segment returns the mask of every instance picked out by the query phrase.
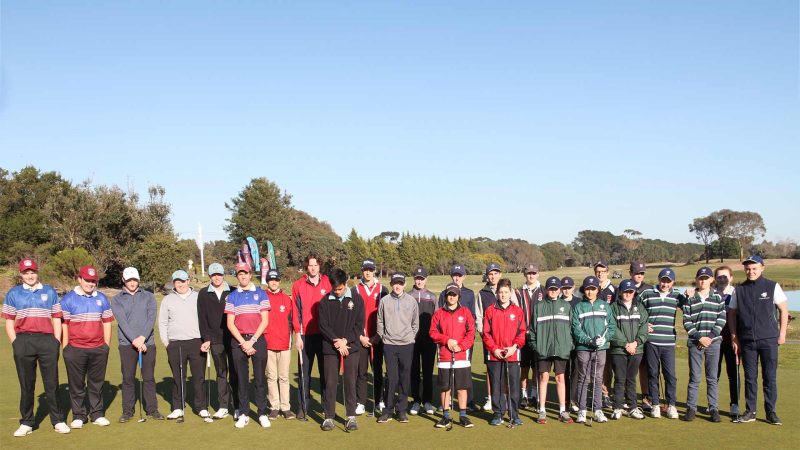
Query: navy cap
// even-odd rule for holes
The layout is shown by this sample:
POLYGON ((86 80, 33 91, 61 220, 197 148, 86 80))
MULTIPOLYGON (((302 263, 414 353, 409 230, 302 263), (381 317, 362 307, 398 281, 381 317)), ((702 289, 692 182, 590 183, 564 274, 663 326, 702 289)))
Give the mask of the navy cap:
POLYGON ((555 288, 556 289, 560 289, 561 287, 561 281, 558 277, 554 276, 552 276, 547 279, 545 283, 545 287, 547 290, 555 288))
POLYGON ((486 266, 486 269, 485 273, 487 274, 493 271, 495 271, 502 272, 502 271, 499 265, 495 263, 491 263, 486 266))
POLYGON ((671 280, 671 281, 675 281, 676 277, 674 271, 670 268, 665 268, 660 271, 658 277, 659 281, 663 278, 667 278, 671 280))
POLYGON ((445 292, 449 294, 450 293, 460 296, 460 289, 457 284, 451 283, 446 286, 445 291, 445 292))
POLYGON ((608 264, 603 260, 600 260, 595 263, 594 262, 593 268, 595 268, 595 269, 600 266, 601 267, 608 268, 608 264))
POLYGON ((400 272, 396 272, 392 274, 390 281, 390 285, 393 284, 399 283, 400 284, 405 284, 406 280, 406 277, 404 273, 400 272))
POLYGON ((574 288, 575 284, 574 280, 571 277, 567 276, 561 279, 561 288, 574 288))
POLYGON ((424 267, 417 267, 414 271, 414 278, 427 278, 428 274, 424 267))
POLYGON ((376 270, 376 265, 374 260, 370 259, 367 259, 362 262, 361 271, 368 270, 372 270, 372 271, 376 270))
POLYGON ((644 262, 638 261, 632 261, 630 265, 630 273, 634 274, 638 273, 642 273, 646 271, 646 266, 644 262))
POLYGON ((526 266, 523 273, 526 274, 533 273, 537 273, 539 272, 539 268, 537 264, 532 263, 527 265, 526 266))
POLYGON ((744 265, 755 263, 759 264, 764 265, 764 261, 762 257, 757 255, 751 255, 741 263, 744 265))
POLYGON ((599 289, 600 285, 599 286, 599 281, 596 277, 592 276, 589 276, 584 279, 582 284, 581 289, 584 289, 588 287, 594 287, 598 289, 599 289))
POLYGON ((455 275, 459 275, 463 276, 467 274, 466 273, 465 270, 463 266, 459 264, 457 264, 452 266, 450 273, 451 276, 455 275))
POLYGON ((697 272, 696 273, 696 278, 701 278, 699 277, 705 276, 710 278, 714 278, 713 270, 706 266, 699 268, 697 272))
POLYGON ((633 280, 627 279, 622 281, 619 285, 619 291, 621 292, 632 291, 636 291, 636 285, 633 280))
POLYGON ((281 280, 279 272, 275 269, 271 269, 267 272, 266 277, 267 281, 272 280, 278 280, 279 282, 280 278, 281 280))

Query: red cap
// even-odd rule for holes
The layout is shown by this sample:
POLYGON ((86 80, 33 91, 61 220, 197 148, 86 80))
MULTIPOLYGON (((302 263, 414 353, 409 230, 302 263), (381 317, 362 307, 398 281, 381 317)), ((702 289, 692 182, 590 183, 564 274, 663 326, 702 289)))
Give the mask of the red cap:
POLYGON ((20 261, 18 266, 19 268, 19 272, 23 272, 26 270, 32 270, 38 272, 38 266, 35 260, 31 259, 22 259, 24 260, 20 261))
POLYGON ((82 266, 79 270, 79 276, 86 281, 91 281, 96 282, 98 279, 97 271, 94 267, 88 266, 82 266))
POLYGON ((244 271, 248 273, 251 273, 251 268, 249 264, 245 262, 240 262, 242 263, 237 263, 235 266, 235 271, 237 274, 241 271, 244 271))

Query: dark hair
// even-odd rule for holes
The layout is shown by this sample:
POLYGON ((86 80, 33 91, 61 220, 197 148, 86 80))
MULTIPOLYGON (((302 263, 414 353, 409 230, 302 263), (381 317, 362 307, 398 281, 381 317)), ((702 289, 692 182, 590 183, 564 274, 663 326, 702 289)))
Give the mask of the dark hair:
POLYGON ((348 281, 348 277, 345 271, 340 268, 336 267, 331 269, 328 275, 331 286, 335 288, 342 285, 346 285, 347 281, 348 281))
POLYGON ((732 277, 733 275, 733 271, 729 266, 725 265, 718 267, 714 270, 715 277, 718 275, 720 271, 726 270, 732 277))
POLYGON ((507 287, 510 289, 509 290, 513 291, 512 284, 509 278, 502 278, 498 281, 497 285, 496 290, 498 290, 502 287, 507 287))
POLYGON ((312 253, 308 254, 304 260, 304 268, 308 269, 307 268, 310 261, 310 260, 315 259, 320 266, 322 265, 321 260, 318 254, 312 252, 312 253))

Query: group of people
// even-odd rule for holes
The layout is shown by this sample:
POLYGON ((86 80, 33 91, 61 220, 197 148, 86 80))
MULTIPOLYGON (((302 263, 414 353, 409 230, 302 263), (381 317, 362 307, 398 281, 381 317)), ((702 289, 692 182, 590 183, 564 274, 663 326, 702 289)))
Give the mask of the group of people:
POLYGON ((117 323, 122 379, 122 424, 135 418, 137 366, 142 384, 139 411, 154 419, 183 421, 189 391, 196 414, 209 422, 233 415, 235 427, 244 428, 250 421, 250 372, 252 366, 257 422, 267 429, 277 418, 307 420, 313 364, 318 363, 324 431, 333 430, 340 373, 347 431, 358 430, 356 417, 365 414, 370 399, 378 423, 409 421, 408 414, 434 414, 433 366, 438 366, 436 384, 442 415, 435 427, 473 426, 467 411, 492 411, 490 425, 522 426, 519 410, 527 406, 537 412, 537 423, 547 423, 546 403, 551 370, 555 375, 558 419, 563 422, 607 421, 603 408, 611 410, 611 419, 658 417, 677 419, 675 361, 677 310, 681 308, 689 353, 689 380, 684 421, 696 419, 699 387, 705 373, 709 421, 720 422, 717 384, 723 358, 729 380, 731 405, 729 411, 735 422, 755 421, 758 365, 761 360, 767 423, 782 424, 776 413, 778 346, 784 343, 788 321, 787 299, 779 284, 762 276, 764 261, 757 255, 743 261, 747 280, 734 287, 731 267, 699 268, 693 288, 679 292, 672 268, 661 269, 656 286, 644 284, 645 263, 631 262, 630 277, 615 287, 608 278, 608 264, 600 260, 578 287, 572 277, 552 277, 540 284, 538 267, 531 263, 524 268, 525 284, 515 290, 496 263, 486 266, 485 286, 476 293, 464 286, 465 268, 457 263, 450 271, 452 281, 438 296, 426 288, 428 273, 420 266, 413 273, 413 287, 406 292, 406 274, 392 273, 387 290, 377 279, 375 260, 363 260, 360 282, 348 288, 349 275, 337 267, 320 274, 320 257, 312 253, 305 260, 305 273, 293 283, 290 296, 281 290, 278 270, 268 271, 266 290, 254 284, 249 264, 236 264, 237 288, 225 283, 223 265, 209 265, 210 285, 195 291, 183 269, 172 273, 173 289, 158 306, 153 294, 141 288, 138 270, 129 266, 122 273, 123 289, 110 300, 97 290, 98 270, 88 266, 80 268, 77 286, 60 299, 53 288, 39 281, 37 262, 28 258, 19 263, 21 284, 8 291, 2 308, 19 378, 21 420, 15 436, 31 434, 34 425, 33 404, 37 364, 41 374, 54 431, 65 434, 88 423, 107 427, 102 395, 114 319, 117 323), (159 412, 155 389, 156 327, 173 375, 171 411, 166 417, 159 412), (484 405, 473 397, 472 363, 476 336, 482 340, 487 383, 484 405), (65 357, 73 421, 69 425, 57 400, 59 354, 65 357), (296 413, 292 412, 288 393, 292 342, 298 352, 299 400, 296 413), (204 384, 214 361, 218 406, 212 416, 204 384), (739 362, 744 366, 746 409, 739 414, 739 362), (189 369, 192 373, 193 389, 185 390, 189 369), (636 394, 637 378, 641 385, 641 407, 636 394))

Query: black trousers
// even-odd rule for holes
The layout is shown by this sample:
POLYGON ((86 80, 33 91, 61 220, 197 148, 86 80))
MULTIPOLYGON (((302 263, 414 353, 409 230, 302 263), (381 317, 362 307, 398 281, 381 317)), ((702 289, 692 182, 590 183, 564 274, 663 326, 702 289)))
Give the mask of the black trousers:
POLYGON ((739 404, 739 392, 741 387, 736 383, 740 383, 737 380, 739 375, 735 352, 731 343, 723 340, 720 347, 721 353, 718 365, 718 373, 721 377, 721 367, 724 359, 728 379, 730 402, 732 404, 739 404))
POLYGON ((18 333, 12 345, 14 358, 20 387, 20 401, 19 405, 21 417, 20 424, 34 427, 35 421, 33 408, 35 399, 36 369, 38 363, 44 387, 52 425, 64 421, 64 414, 57 401, 58 375, 59 343, 52 334, 34 333, 18 333))
POLYGON ((433 370, 436 354, 437 347, 435 343, 428 339, 424 339, 415 343, 411 367, 411 376, 410 393, 414 401, 420 403, 431 402, 433 393, 433 370), (422 386, 419 385, 422 380, 422 386))
MULTIPOLYGON (((231 398, 231 390, 238 388, 238 380, 235 380, 235 371, 230 370, 233 365, 232 354, 230 344, 212 343, 210 349, 211 354, 215 369, 217 386, 218 409, 222 408, 229 409, 231 398), (232 381, 229 384, 229 375, 232 381)), ((234 403, 235 409, 238 409, 239 402, 237 396, 233 397, 237 399, 234 403)), ((212 406, 210 397, 208 400, 208 407, 212 406)), ((232 392, 239 392, 235 390, 232 392)))
POLYGON ((93 348, 80 348, 67 345, 64 349, 63 354, 68 377, 68 381, 73 419, 78 419, 87 422, 87 410, 84 403, 88 393, 88 418, 92 421, 104 416, 104 407, 102 395, 102 390, 104 383, 109 351, 108 345, 104 344, 102 346, 93 348))
MULTIPOLYGON (((122 410, 124 415, 133 416, 135 412, 137 372, 138 364, 138 350, 129 345, 120 345, 119 348, 122 377, 122 410)), ((149 345, 146 352, 142 353, 142 366, 141 370, 142 384, 142 393, 144 401, 142 408, 150 415, 154 413, 158 410, 154 372, 157 351, 155 345, 149 345)))
POLYGON ((777 382, 776 377, 778 358, 778 348, 777 339, 766 339, 754 341, 740 341, 741 348, 740 353, 742 364, 744 368, 746 409, 753 412, 757 411, 758 364, 760 358, 764 398, 764 406, 767 413, 776 411, 777 393, 777 382))
MULTIPOLYGON (((324 396, 324 392, 326 384, 322 346, 323 339, 321 334, 314 334, 312 335, 303 335, 303 363, 302 367, 303 373, 303 386, 302 391, 304 395, 304 400, 302 403, 298 402, 300 408, 302 408, 302 404, 308 405, 310 397, 310 386, 311 374, 313 367, 315 357, 320 365, 318 370, 320 378, 321 396, 324 396)), ((298 371, 301 370, 298 360, 298 371)))
MULTIPOLYGON (((255 400, 257 408, 257 416, 268 414, 268 409, 266 393, 266 376, 265 372, 267 363, 267 352, 266 341, 263 334, 261 334, 253 347, 257 352, 251 356, 246 355, 239 347, 238 342, 234 339, 231 340, 232 354, 238 380, 238 388, 239 408, 240 414, 248 415, 250 410, 249 399, 249 363, 252 362, 253 368, 253 375, 255 391, 255 400)), ((253 335, 246 334, 241 336, 248 341, 253 335)))
POLYGON ((206 395, 203 386, 204 380, 205 354, 199 350, 202 342, 200 338, 196 339, 170 341, 167 351, 169 364, 171 368, 174 382, 172 396, 172 409, 184 409, 181 396, 182 391, 184 400, 188 401, 188 396, 185 390, 185 379, 188 378, 187 365, 191 369, 194 394, 194 400, 192 404, 196 411, 206 407, 206 395), (183 374, 181 378, 181 370, 183 374))
POLYGON ((488 373, 490 381, 492 394, 491 398, 492 408, 495 414, 504 415, 507 411, 510 418, 514 419, 519 417, 518 413, 520 392, 520 364, 516 362, 490 361, 487 364, 488 373), (510 397, 510 406, 505 398, 510 397))
POLYGON ((380 342, 372 345, 372 351, 368 348, 360 347, 358 352, 359 356, 357 385, 356 387, 357 391, 356 395, 357 403, 366 405, 368 397, 368 369, 371 364, 375 383, 373 386, 376 402, 384 401, 383 388, 383 344, 380 342))
POLYGON ((386 361, 387 369, 387 388, 386 411, 390 413, 395 412, 406 412, 408 405, 408 390, 410 386, 411 364, 413 356, 414 344, 400 345, 394 345, 384 344, 384 357, 386 361))
POLYGON ((611 365, 613 369, 614 378, 613 393, 613 405, 614 409, 623 409, 623 404, 627 403, 630 409, 637 408, 636 392, 636 388, 638 381, 638 373, 639 367, 643 358, 643 354, 631 355, 627 354, 623 355, 611 354, 611 365))
MULTIPOLYGON (((322 395, 323 405, 326 419, 331 419, 335 418, 336 398, 338 387, 340 360, 340 355, 326 355, 323 356, 321 365, 324 372, 325 383, 322 395)), ((347 417, 355 416, 356 402, 356 384, 359 356, 360 350, 354 354, 352 353, 344 358, 344 401, 347 417)))

